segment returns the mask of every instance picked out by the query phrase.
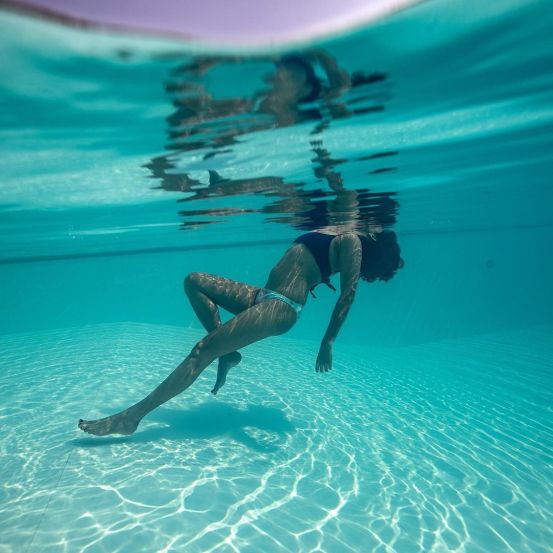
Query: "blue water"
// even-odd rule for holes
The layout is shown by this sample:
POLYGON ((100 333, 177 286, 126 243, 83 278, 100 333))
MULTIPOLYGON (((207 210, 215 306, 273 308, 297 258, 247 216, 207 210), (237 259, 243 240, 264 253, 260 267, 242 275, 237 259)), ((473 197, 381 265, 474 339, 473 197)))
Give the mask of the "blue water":
POLYGON ((223 551, 528 552, 552 552, 553 504, 553 321, 552 262, 553 13, 546 2, 506 2, 499 6, 440 0, 420 4, 352 33, 289 51, 219 52, 175 41, 69 28, 0 11, 0 113, 3 168, 0 189, 0 383, 1 452, 0 551, 223 551), (208 368, 191 389, 149 415, 132 437, 92 438, 77 430, 77 419, 106 416, 140 399, 177 365, 203 333, 181 290, 184 276, 191 271, 205 271, 262 286, 268 272, 294 237, 308 229, 374 222, 396 231, 406 265, 391 281, 360 285, 353 307, 335 345, 333 372, 321 376, 313 371, 317 350, 337 296, 320 286, 291 332, 250 346, 217 398, 210 394, 216 370, 208 368), (279 65, 291 53, 312 67, 323 93, 313 100, 267 107, 279 65), (334 84, 321 60, 328 59, 350 78, 349 86, 334 84))

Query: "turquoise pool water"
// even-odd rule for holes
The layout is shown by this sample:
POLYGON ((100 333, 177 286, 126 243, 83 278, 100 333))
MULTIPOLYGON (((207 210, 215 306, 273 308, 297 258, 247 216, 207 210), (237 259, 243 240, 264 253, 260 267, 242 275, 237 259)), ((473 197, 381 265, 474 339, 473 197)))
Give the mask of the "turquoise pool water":
POLYGON ((548 553, 553 542, 553 381, 552 140, 553 132, 552 13, 545 2, 509 2, 493 7, 464 2, 429 1, 349 34, 288 50, 224 52, 168 40, 73 29, 0 11, 2 179, 0 187, 0 388, 1 452, 0 551, 140 551, 511 552, 548 553), (217 397, 210 395, 216 371, 210 366, 191 389, 152 413, 131 437, 94 438, 78 431, 77 419, 103 417, 143 397, 180 362, 203 333, 181 290, 184 276, 192 271, 206 271, 262 286, 270 269, 296 235, 319 227, 376 223, 397 232, 406 266, 390 281, 362 285, 334 349, 334 371, 323 376, 314 371, 317 350, 336 297, 331 290, 319 288, 290 333, 252 345, 217 397), (277 94, 283 66, 292 82, 277 94))

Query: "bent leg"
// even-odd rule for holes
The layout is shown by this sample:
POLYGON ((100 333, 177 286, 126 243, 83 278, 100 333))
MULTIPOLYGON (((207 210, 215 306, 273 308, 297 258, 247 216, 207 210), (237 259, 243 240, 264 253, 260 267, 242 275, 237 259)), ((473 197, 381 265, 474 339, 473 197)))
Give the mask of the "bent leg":
POLYGON ((119 434, 132 434, 143 417, 152 410, 176 396, 189 387, 209 364, 217 358, 267 337, 284 333, 292 327, 296 320, 296 314, 291 307, 278 300, 270 300, 254 306, 241 313, 223 325, 211 332, 194 347, 189 355, 155 390, 135 405, 113 416, 94 421, 79 420, 79 428, 94 435, 119 434))
POLYGON ((205 329, 209 332, 222 325, 217 305, 233 314, 237 315, 252 306, 258 288, 250 285, 210 274, 194 272, 189 274, 184 280, 184 289, 195 312, 205 329))
MULTIPOLYGON (((258 289, 250 285, 206 273, 193 272, 186 277, 184 283, 185 292, 198 318, 206 330, 210 332, 221 326, 221 321, 218 306, 236 315, 251 307, 258 289)), ((219 358, 217 380, 212 392, 216 394, 219 388, 225 383, 227 372, 241 361, 241 356, 237 351, 233 351, 219 358)))

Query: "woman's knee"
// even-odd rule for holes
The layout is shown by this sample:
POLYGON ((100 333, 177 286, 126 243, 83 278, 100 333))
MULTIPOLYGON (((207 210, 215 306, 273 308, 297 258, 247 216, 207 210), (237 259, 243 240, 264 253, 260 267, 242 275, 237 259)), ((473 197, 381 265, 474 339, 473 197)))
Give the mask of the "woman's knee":
POLYGON ((184 280, 184 288, 187 293, 197 290, 200 284, 202 277, 202 273, 196 272, 192 272, 187 275, 184 280))
POLYGON ((210 350, 209 341, 204 339, 196 343, 192 349, 189 356, 194 362, 194 365, 200 370, 202 370, 214 360, 217 356, 213 354, 210 350))

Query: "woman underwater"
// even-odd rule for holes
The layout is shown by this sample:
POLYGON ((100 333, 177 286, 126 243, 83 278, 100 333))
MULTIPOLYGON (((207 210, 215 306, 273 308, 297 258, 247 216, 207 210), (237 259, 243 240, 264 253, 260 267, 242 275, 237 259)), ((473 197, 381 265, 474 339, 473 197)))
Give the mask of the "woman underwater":
MULTIPOLYGON (((144 416, 188 388, 208 365, 218 358, 218 374, 212 393, 216 394, 225 382, 228 371, 241 361, 240 349, 268 337, 285 333, 295 324, 310 292, 321 282, 331 286, 329 279, 332 274, 340 273, 340 293, 321 344, 316 362, 317 372, 326 372, 332 368, 332 346, 354 300, 358 281, 389 280, 403 264, 395 233, 389 230, 383 231, 381 224, 360 221, 360 192, 344 189, 340 175, 334 171, 335 162, 316 140, 313 144, 319 167, 317 177, 326 180, 336 196, 328 212, 339 215, 335 220, 327 219, 324 229, 300 235, 272 270, 264 289, 208 274, 192 273, 184 281, 185 291, 195 312, 208 334, 193 347, 190 353, 174 371, 150 394, 134 405, 110 417, 92 421, 79 420, 79 428, 93 435, 132 434, 144 416), (220 322, 219 307, 236 315, 224 324, 220 322)), ((331 115, 315 117, 327 125, 341 104, 332 102, 350 87, 374 82, 382 77, 358 75, 352 79, 326 54, 319 52, 310 56, 288 56, 276 61, 276 71, 271 79, 272 85, 260 100, 259 110, 273 115, 277 127, 295 124, 302 116, 303 103, 319 99, 325 111, 333 107, 331 115), (329 84, 321 86, 312 67, 314 63, 322 64, 329 84)), ((189 132, 194 123, 203 122, 204 114, 187 106, 184 128, 189 132)), ((208 97, 209 113, 217 111, 208 97)), ((205 65, 209 67, 212 62, 206 59, 205 65)))
POLYGON ((238 350, 265 338, 287 332, 297 320, 310 292, 321 282, 330 286, 329 276, 340 273, 340 293, 321 343, 316 362, 316 372, 326 372, 332 368, 332 346, 354 300, 359 278, 371 282, 377 280, 388 281, 403 264, 395 232, 378 228, 364 234, 355 232, 333 233, 329 230, 310 232, 298 237, 270 273, 264 289, 213 275, 198 273, 189 273, 184 282, 185 291, 194 310, 208 334, 193 347, 190 353, 182 362, 158 387, 142 400, 128 408, 107 418, 91 421, 80 420, 78 424, 83 431, 100 436, 110 434, 132 434, 145 415, 187 389, 210 363, 219 358, 217 380, 211 393, 216 394, 225 382, 228 371, 242 360, 238 350), (218 307, 235 314, 233 318, 222 325, 218 307))

